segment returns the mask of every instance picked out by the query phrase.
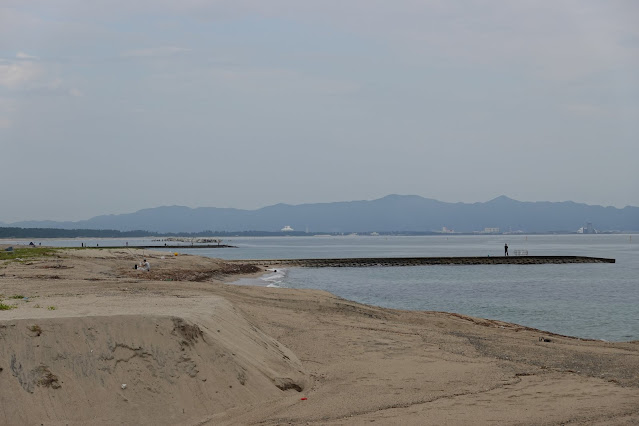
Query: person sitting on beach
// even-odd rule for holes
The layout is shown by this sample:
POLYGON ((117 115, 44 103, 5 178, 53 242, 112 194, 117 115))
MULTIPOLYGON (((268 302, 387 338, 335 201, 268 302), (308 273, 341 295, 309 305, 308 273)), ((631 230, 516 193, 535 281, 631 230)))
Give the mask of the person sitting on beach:
POLYGON ((146 270, 146 271, 150 271, 150 265, 146 258, 145 258, 141 264, 139 269, 146 270))

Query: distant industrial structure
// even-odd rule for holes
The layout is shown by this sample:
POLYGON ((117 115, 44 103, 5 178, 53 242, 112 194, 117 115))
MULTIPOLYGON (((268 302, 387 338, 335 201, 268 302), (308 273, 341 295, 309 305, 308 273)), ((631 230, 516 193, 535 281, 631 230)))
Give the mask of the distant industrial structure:
POLYGON ((288 225, 284 226, 281 230, 281 232, 290 232, 294 231, 294 229, 288 225))
POLYGON ((590 222, 587 222, 585 225, 577 230, 577 233, 582 234, 596 234, 599 232, 592 226, 594 225, 590 222))
POLYGON ((500 228, 496 227, 487 227, 480 233, 489 234, 496 234, 500 233, 500 228))

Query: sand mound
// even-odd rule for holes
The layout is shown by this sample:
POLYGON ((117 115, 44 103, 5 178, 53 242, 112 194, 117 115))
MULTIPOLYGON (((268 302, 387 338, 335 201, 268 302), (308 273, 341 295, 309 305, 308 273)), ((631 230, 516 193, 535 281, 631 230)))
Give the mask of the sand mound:
POLYGON ((122 315, 17 319, 0 322, 0 400, 13 402, 0 405, 0 424, 85 424, 89 418, 92 424, 166 424, 189 423, 199 418, 223 412, 231 408, 282 397, 288 392, 296 395, 309 384, 298 359, 287 349, 252 325, 229 303, 221 299, 215 307, 215 315, 199 315, 194 318, 168 315, 122 315))

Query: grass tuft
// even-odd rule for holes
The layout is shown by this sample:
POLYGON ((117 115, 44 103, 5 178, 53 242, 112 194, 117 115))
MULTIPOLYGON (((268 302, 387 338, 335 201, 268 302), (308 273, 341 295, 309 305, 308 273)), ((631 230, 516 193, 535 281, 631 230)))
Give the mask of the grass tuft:
POLYGON ((40 326, 38 325, 32 325, 32 326, 28 328, 31 332, 33 332, 38 336, 40 336, 42 334, 42 330, 40 326))
POLYGON ((0 311, 9 310, 17 308, 17 306, 12 305, 8 305, 3 303, 0 301, 0 311))
POLYGON ((18 261, 22 260, 31 259, 49 256, 53 256, 60 248, 42 247, 26 247, 20 248, 20 247, 10 251, 0 251, 0 261, 5 260, 14 260, 18 259, 18 261))

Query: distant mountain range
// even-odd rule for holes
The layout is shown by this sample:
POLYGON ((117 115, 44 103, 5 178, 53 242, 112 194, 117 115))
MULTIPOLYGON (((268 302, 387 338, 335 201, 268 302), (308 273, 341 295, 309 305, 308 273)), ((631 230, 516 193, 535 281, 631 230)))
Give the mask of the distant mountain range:
POLYGON ((499 228, 501 232, 574 232, 589 222, 599 231, 639 231, 639 207, 628 207, 622 208, 595 206, 570 202, 521 202, 502 196, 484 203, 449 203, 411 195, 390 195, 376 200, 293 205, 279 204, 254 210, 244 210, 231 208, 167 206, 145 209, 130 214, 102 215, 87 220, 72 222, 36 221, 16 222, 5 226, 29 228, 88 229, 110 229, 122 231, 143 230, 154 232, 249 231, 263 231, 276 232, 287 226, 297 231, 336 233, 343 232, 420 232, 441 231, 443 227, 458 232, 471 232, 482 231, 486 228, 499 228))

